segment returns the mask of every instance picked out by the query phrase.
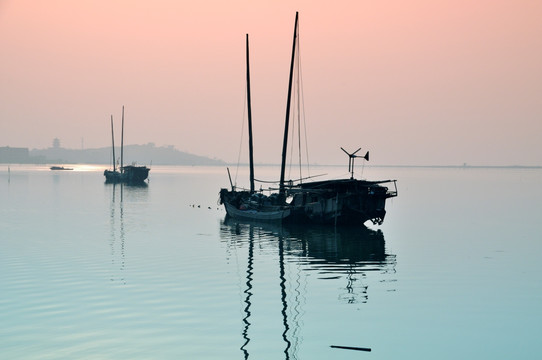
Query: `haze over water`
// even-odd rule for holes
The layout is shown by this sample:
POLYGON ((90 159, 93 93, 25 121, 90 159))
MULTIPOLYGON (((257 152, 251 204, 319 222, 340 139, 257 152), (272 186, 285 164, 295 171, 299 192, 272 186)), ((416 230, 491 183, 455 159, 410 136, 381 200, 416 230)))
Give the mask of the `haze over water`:
MULTIPOLYGON (((219 188, 229 184, 223 167, 152 167, 149 186, 136 187, 104 185, 103 167, 76 166, 74 171, 52 172, 47 167, 14 165, 0 169, 0 347, 3 357, 11 359, 72 359, 76 358, 153 359, 197 358, 202 359, 357 359, 361 358, 382 359, 538 359, 541 355, 538 338, 542 330, 542 266, 541 262, 542 174, 541 169, 479 169, 363 168, 363 176, 371 180, 398 178, 399 196, 387 202, 388 213, 383 226, 340 230, 316 227, 302 228, 229 222, 217 201, 219 188), (331 345, 372 348, 371 353, 330 348, 331 345)), ((257 167, 258 178, 275 179, 279 170, 274 167, 257 167)), ((312 174, 346 175, 341 167, 313 168, 312 174)), ((241 186, 248 177, 243 169, 237 179, 241 186)))

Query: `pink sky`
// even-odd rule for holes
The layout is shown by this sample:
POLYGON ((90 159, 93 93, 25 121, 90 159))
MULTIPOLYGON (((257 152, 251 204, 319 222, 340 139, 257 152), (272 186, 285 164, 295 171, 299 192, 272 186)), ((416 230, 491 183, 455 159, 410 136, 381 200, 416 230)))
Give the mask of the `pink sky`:
POLYGON ((63 147, 72 148, 90 148, 110 146, 109 117, 120 120, 122 104, 126 106, 126 144, 173 145, 180 150, 230 161, 237 161, 243 116, 245 80, 244 46, 245 32, 250 34, 255 153, 256 162, 280 163, 292 31, 295 11, 300 11, 300 37, 310 161, 321 163, 347 163, 340 148, 371 150, 371 164, 435 164, 542 165, 542 2, 533 0, 355 1, 142 1, 0 0, 0 146, 43 148, 51 146, 53 138, 58 137, 63 147))

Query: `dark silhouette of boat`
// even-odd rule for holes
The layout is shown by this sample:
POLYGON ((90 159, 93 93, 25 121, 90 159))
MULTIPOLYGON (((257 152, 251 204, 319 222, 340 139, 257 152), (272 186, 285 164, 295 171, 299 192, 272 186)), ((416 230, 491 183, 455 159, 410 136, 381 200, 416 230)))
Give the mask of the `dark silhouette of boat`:
POLYGON ((106 183, 123 183, 136 185, 144 183, 148 176, 150 168, 133 164, 124 166, 123 161, 123 144, 124 122, 124 107, 123 105, 122 114, 121 150, 120 165, 117 169, 115 154, 113 122, 113 117, 111 116, 112 147, 113 161, 113 170, 105 170, 104 175, 106 179, 106 183))
POLYGON ((61 166, 52 166, 51 165, 50 170, 73 170, 73 168, 68 168, 61 166))
MULTIPOLYGON (((263 221, 277 221, 299 223, 314 223, 339 225, 346 224, 362 224, 369 220, 376 224, 382 224, 386 213, 385 206, 386 199, 397 196, 396 180, 369 181, 354 179, 354 159, 361 156, 355 155, 360 149, 350 154, 341 148, 349 157, 349 171, 352 177, 345 179, 304 182, 301 178, 297 182, 291 181, 285 182, 285 175, 289 122, 294 66, 298 44, 298 13, 296 13, 290 69, 282 154, 281 170, 279 184, 278 191, 268 196, 254 190, 254 171, 250 84, 249 51, 248 34, 246 38, 247 92, 249 147, 250 181, 250 189, 237 189, 230 179, 231 190, 224 188, 220 190, 220 203, 223 203, 228 214, 233 218, 263 221), (393 190, 383 185, 388 183, 393 184, 393 190)), ((369 161, 368 151, 362 158, 369 161)))

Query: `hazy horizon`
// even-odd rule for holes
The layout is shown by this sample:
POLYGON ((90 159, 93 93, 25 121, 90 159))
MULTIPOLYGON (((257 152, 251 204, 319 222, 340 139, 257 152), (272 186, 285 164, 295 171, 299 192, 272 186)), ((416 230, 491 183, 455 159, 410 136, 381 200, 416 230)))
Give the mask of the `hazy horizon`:
MULTIPOLYGON (((431 168, 446 167, 452 168, 457 167, 465 167, 482 168, 486 167, 509 168, 542 168, 542 165, 511 164, 501 164, 493 165, 485 163, 463 163, 451 164, 433 163, 427 164, 405 163, 400 164, 392 163, 379 163, 377 164, 360 159, 355 164, 356 170, 364 166, 371 167, 427 167, 431 168)), ((220 158, 214 155, 201 155, 187 151, 183 151, 173 147, 173 151, 180 151, 188 155, 199 156, 212 160, 222 161, 227 165, 233 165, 237 164, 241 166, 249 166, 248 159, 242 159, 238 162, 237 160, 228 161, 220 158)), ((304 169, 307 165, 312 166, 317 166, 334 167, 347 166, 348 162, 348 158, 344 158, 335 163, 323 163, 316 161, 305 162, 301 165, 304 169)), ((67 148, 60 145, 59 149, 69 151, 83 151, 87 150, 91 151, 109 148, 110 146, 88 148, 67 148)), ((124 147, 145 147, 151 145, 156 148, 164 149, 169 148, 174 145, 157 146, 152 142, 145 144, 125 144, 124 147)), ((280 159, 276 162, 262 162, 255 159, 255 165, 260 166, 280 166, 280 159)), ((30 152, 30 156, 33 156, 32 152, 55 149, 53 146, 47 146, 44 148, 30 148, 26 146, 20 146, 23 148, 28 148, 30 152)), ((116 144, 114 148, 119 149, 120 145, 116 144)), ((1 143, 0 148, 5 147, 1 143)), ((215 166, 221 166, 224 164, 219 164, 215 166)), ((294 166, 298 166, 297 162, 294 166)))
POLYGON ((3 50, 0 69, 0 146, 39 148, 51 147, 53 138, 59 138, 63 148, 79 149, 98 148, 110 146, 110 115, 114 116, 117 136, 120 128, 121 108, 125 106, 125 144, 171 145, 181 151, 235 163, 238 158, 244 110, 245 84, 245 33, 250 34, 252 92, 256 163, 280 163, 290 52, 295 11, 300 11, 300 39, 310 163, 342 164, 347 162, 341 146, 350 151, 360 148, 371 153, 370 165, 508 165, 542 166, 542 102, 542 23, 542 2, 520 1, 391 1, 384 3, 361 1, 320 2, 300 1, 281 3, 203 1, 194 3, 160 0, 151 3, 139 1, 81 1, 55 0, 44 2, 5 0, 0 3, 0 45, 3 50))

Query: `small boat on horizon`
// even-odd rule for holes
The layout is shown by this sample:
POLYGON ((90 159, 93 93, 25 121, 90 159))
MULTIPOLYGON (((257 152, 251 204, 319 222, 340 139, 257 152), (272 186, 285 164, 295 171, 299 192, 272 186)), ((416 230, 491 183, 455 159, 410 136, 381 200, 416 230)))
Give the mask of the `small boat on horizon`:
POLYGON ((68 168, 61 166, 52 166, 51 165, 50 170, 73 170, 73 168, 68 168))
POLYGON ((122 121, 121 144, 121 150, 120 165, 117 169, 117 165, 115 155, 114 135, 113 124, 113 117, 111 116, 112 149, 113 170, 105 170, 104 175, 106 179, 106 183, 124 183, 132 185, 142 184, 148 177, 150 168, 143 166, 139 166, 134 163, 126 166, 123 163, 123 144, 124 122, 124 105, 122 111, 122 121))
MULTIPOLYGON (((298 27, 298 13, 296 13, 290 69, 282 154, 280 180, 277 188, 268 190, 275 191, 269 195, 264 195, 262 190, 255 192, 251 106, 249 56, 248 33, 246 37, 246 64, 249 147, 250 181, 250 189, 237 189, 236 185, 230 180, 231 189, 224 188, 220 190, 219 199, 220 203, 224 204, 227 214, 233 218, 261 221, 277 221, 287 223, 306 223, 340 225, 361 225, 369 220, 374 224, 382 224, 386 213, 385 206, 386 199, 397 196, 396 180, 369 181, 354 179, 354 159, 361 156, 356 155, 360 148, 351 154, 342 149, 349 157, 349 168, 351 178, 319 181, 303 182, 303 178, 296 180, 285 181, 286 156, 287 152, 290 109, 295 59, 299 60, 298 39, 297 33, 298 27), (393 184, 394 189, 383 186, 386 182, 393 184)), ((362 158, 369 160, 368 151, 362 158)))

